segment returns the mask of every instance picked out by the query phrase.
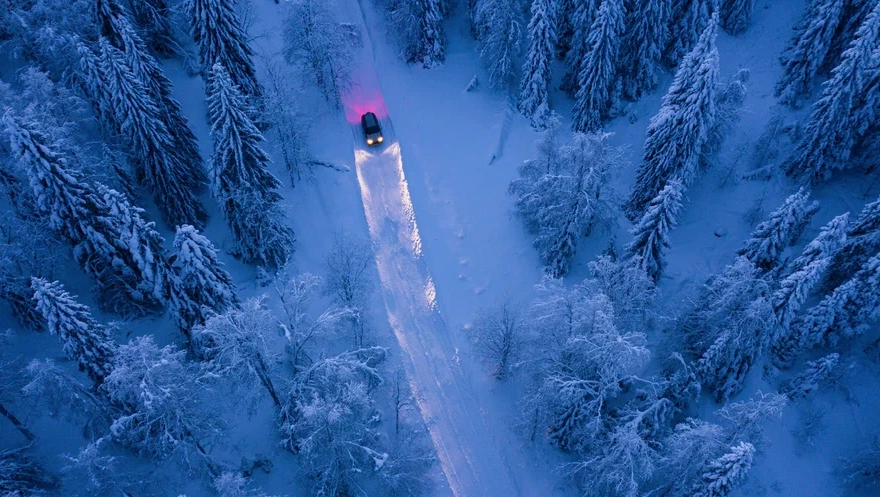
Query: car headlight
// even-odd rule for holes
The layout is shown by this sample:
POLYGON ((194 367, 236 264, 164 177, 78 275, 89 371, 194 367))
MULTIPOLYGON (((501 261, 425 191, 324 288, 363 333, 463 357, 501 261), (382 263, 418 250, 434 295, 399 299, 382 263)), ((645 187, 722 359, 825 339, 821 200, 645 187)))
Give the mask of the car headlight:
POLYGON ((373 144, 373 140, 371 139, 367 139, 367 144, 371 145, 373 144))
POLYGON ((381 137, 378 137, 377 141, 380 143, 382 143, 384 138, 380 136, 381 137))

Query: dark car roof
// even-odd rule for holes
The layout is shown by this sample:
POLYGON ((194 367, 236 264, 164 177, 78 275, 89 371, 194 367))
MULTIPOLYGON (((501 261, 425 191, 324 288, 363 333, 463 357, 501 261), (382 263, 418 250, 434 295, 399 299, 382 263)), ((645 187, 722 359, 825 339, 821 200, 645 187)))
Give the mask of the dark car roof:
POLYGON ((366 112, 362 117, 362 123, 364 127, 369 129, 371 133, 378 131, 379 125, 378 120, 375 115, 375 114, 371 112, 366 112), (375 131, 372 129, 375 128, 375 131))

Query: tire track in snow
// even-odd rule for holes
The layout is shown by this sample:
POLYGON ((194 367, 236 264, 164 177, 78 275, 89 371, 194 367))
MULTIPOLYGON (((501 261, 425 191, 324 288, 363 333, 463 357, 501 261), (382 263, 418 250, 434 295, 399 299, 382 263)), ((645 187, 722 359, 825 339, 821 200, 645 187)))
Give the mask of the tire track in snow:
POLYGON ((434 285, 422 255, 422 245, 404 172, 400 146, 385 106, 373 64, 373 51, 360 0, 340 0, 341 19, 361 27, 364 37, 359 66, 354 69, 352 87, 343 98, 346 117, 352 128, 356 169, 366 218, 368 223, 388 319, 403 352, 408 381, 427 427, 450 489, 456 497, 512 497, 521 494, 499 444, 513 442, 496 440, 484 417, 483 410, 458 366, 458 351, 438 310, 434 285), (375 112, 382 124, 386 142, 379 147, 366 148, 359 123, 360 116, 367 111, 375 112))

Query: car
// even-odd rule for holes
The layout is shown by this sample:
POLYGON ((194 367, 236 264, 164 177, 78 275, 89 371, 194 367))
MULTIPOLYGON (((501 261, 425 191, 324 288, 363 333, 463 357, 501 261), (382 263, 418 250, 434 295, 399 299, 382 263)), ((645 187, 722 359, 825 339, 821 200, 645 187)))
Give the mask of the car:
POLYGON ((367 145, 370 146, 381 144, 384 140, 379 122, 376 116, 373 112, 368 112, 362 115, 361 121, 367 145))

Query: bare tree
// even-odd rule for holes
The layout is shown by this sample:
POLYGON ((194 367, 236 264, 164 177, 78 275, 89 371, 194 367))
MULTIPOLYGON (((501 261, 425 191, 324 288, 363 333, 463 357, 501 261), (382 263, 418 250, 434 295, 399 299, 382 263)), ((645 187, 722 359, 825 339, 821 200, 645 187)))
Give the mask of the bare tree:
POLYGON ((510 366, 520 354, 524 335, 524 321, 518 305, 509 299, 505 299, 492 307, 479 311, 470 332, 475 348, 485 361, 490 364, 494 376, 499 379, 504 379, 509 372, 510 366))
POLYGON ((370 278, 369 270, 372 263, 372 249, 368 241, 360 237, 343 234, 337 234, 332 248, 325 261, 326 269, 325 290, 339 305, 347 307, 363 307, 373 289, 373 282, 370 278))

